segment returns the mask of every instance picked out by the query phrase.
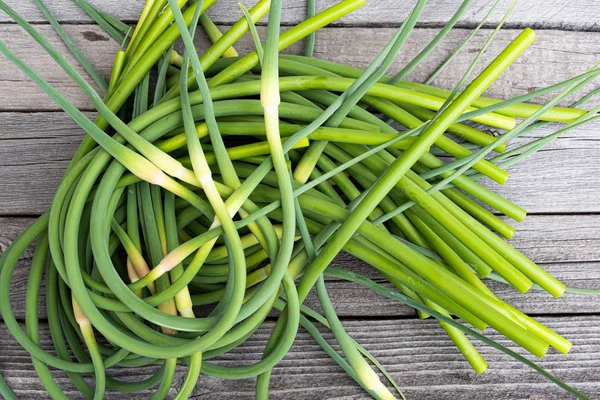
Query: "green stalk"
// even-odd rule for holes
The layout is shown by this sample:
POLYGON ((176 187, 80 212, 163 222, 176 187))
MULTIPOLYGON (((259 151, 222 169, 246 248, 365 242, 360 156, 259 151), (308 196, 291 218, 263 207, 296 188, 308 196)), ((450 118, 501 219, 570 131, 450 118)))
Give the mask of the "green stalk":
POLYGON ((123 42, 124 38, 123 34, 116 29, 103 18, 97 10, 84 0, 75 0, 76 3, 97 23, 112 37, 118 42, 123 42))
POLYGON ((74 296, 72 300, 75 317, 83 335, 83 339, 87 347, 91 357, 94 368, 94 372, 96 385, 94 396, 94 400, 100 400, 104 399, 105 383, 105 374, 103 361, 98 349, 92 326, 89 320, 85 315, 77 303, 74 296))
MULTIPOLYGON (((269 14, 269 20, 263 58, 263 67, 261 75, 261 89, 260 98, 264 111, 264 117, 267 139, 269 143, 273 165, 276 173, 281 195, 281 204, 283 212, 283 227, 281 241, 275 265, 286 268, 291 258, 296 227, 296 207, 293 195, 293 189, 283 150, 279 129, 279 116, 278 109, 280 102, 278 82, 278 47, 280 34, 281 0, 273 0, 271 6, 269 14)), ((270 369, 257 378, 257 397, 263 397, 262 393, 268 392, 268 383, 270 375, 270 369)), ((281 334, 276 326, 263 355, 263 360, 273 353, 275 342, 281 334)))
POLYGON ((253 20, 251 14, 243 4, 239 3, 239 6, 243 13, 245 17, 249 27, 254 43, 257 53, 260 64, 262 68, 263 58, 263 48, 261 44, 260 38, 253 20))
MULTIPOLYGON (((215 43, 223 36, 223 34, 210 18, 208 15, 204 14, 200 16, 199 22, 212 42, 215 43)), ((223 57, 227 58, 230 57, 238 57, 237 51, 231 46, 223 53, 223 57)))
POLYGON ((367 390, 371 391, 376 395, 383 400, 395 399, 395 396, 382 383, 377 375, 365 360, 349 336, 345 331, 335 312, 327 293, 323 276, 321 275, 317 282, 317 291, 321 304, 331 328, 350 365, 355 372, 358 378, 367 390))
MULTIPOLYGON (((570 122, 576 118, 582 116, 585 111, 576 109, 560 107, 555 107, 540 116, 541 120, 553 122, 570 122)), ((543 107, 541 105, 528 103, 520 103, 517 105, 500 108, 496 111, 499 114, 519 118, 527 118, 543 107)), ((451 92, 444 89, 440 89, 416 83, 408 82, 401 82, 397 86, 434 96, 446 98, 451 92)), ((483 108, 501 103, 500 100, 479 96, 472 104, 474 107, 483 108)))
MULTIPOLYGON (((306 42, 305 48, 304 55, 308 57, 313 57, 315 42, 315 32, 308 35, 306 42)), ((314 16, 316 12, 316 0, 307 0, 307 18, 310 18, 314 16)))

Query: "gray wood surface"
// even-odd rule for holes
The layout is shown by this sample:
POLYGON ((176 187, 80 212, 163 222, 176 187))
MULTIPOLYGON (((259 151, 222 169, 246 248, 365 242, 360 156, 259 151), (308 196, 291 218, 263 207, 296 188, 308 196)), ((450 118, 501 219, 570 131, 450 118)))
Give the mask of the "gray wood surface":
MULTIPOLYGON (((490 347, 474 343, 491 366, 489 371, 477 376, 462 359, 460 355, 435 321, 411 319, 345 320, 344 325, 348 332, 365 346, 384 365, 402 388, 409 399, 429 400, 450 399, 464 400, 471 399, 508 400, 531 399, 567 399, 564 393, 537 373, 490 347)), ((291 351, 273 371, 270 391, 272 399, 366 399, 360 388, 329 358, 306 332, 300 331, 291 351)), ((572 340, 575 346, 569 355, 561 355, 551 351, 539 364, 594 398, 600 397, 600 388, 596 382, 600 361, 600 317, 543 317, 538 320, 572 340)), ((19 388, 18 395, 24 399, 45 398, 44 390, 34 376, 33 368, 28 355, 6 332, 6 327, 0 323, 0 363, 3 367, 3 375, 12 386, 19 388)), ((238 381, 226 381, 202 375, 194 395, 193 399, 254 399, 254 381, 250 379, 238 381)), ((242 365, 259 361, 273 322, 267 322, 244 345, 219 361, 223 365, 242 365)), ((153 372, 153 368, 120 369, 113 377, 142 380, 153 372)), ((80 398, 73 389, 65 374, 57 372, 61 386, 72 389, 67 393, 72 398, 80 398)), ((47 325, 40 325, 41 337, 48 338, 47 325)), ((491 331, 486 333, 493 339, 509 344, 491 331)), ((324 332, 325 337, 333 344, 331 333, 324 332)), ((133 397, 114 394, 111 399, 133 397)), ((46 338, 41 345, 52 346, 46 338)), ((186 373, 180 368, 179 374, 186 373)))
MULTIPOLYGON (((491 370, 477 377, 434 321, 418 321, 411 309, 343 281, 329 280, 328 289, 349 333, 365 346, 388 368, 410 399, 566 399, 565 392, 521 364, 486 346, 477 346, 490 363, 491 370)), ((568 133, 531 159, 510 169, 511 177, 503 188, 493 184, 493 189, 526 208, 531 215, 523 222, 514 224, 518 231, 510 243, 570 286, 600 288, 600 177, 598 123, 568 133)), ((83 133, 36 87, 2 57, 0 65, 0 254, 33 218, 46 210, 59 180, 83 133)), ((506 98, 552 84, 589 69, 600 55, 600 2, 593 0, 561 1, 520 0, 508 22, 482 60, 484 66, 519 32, 514 29, 529 26, 537 28, 538 40, 489 90, 490 95, 506 98)), ((544 293, 534 291, 523 296, 497 283, 489 285, 503 298, 575 342, 570 355, 548 354, 540 364, 593 398, 600 398, 600 302, 597 297, 569 294, 556 301, 544 293)), ((317 34, 316 56, 364 67, 392 35, 414 3, 389 0, 368 0, 368 5, 317 34)), ((272 399, 363 399, 365 393, 326 355, 306 333, 301 331, 290 354, 274 369, 271 387, 272 399)), ((49 0, 45 1, 92 63, 106 76, 117 46, 69 0, 49 0)), ((28 62, 82 110, 91 110, 90 103, 68 78, 34 42, 0 12, 0 39, 28 62)), ((47 398, 26 352, 17 345, 0 321, 0 372, 23 399, 47 398)), ((461 0, 430 0, 416 30, 392 68, 393 72, 409 61, 437 32, 437 28, 449 19, 461 0)), ((226 398, 235 399, 253 398, 254 380, 226 381, 203 376, 193 396, 198 399, 226 398)), ((490 33, 485 28, 437 80, 438 86, 451 87, 490 33)), ((240 348, 218 362, 238 365, 258 360, 271 327, 270 322, 240 348)), ((469 33, 458 28, 410 78, 422 82, 469 33)), ((94 4, 124 20, 135 21, 143 4, 142 0, 93 0, 94 4)), ((11 293, 17 318, 23 318, 23 300, 31 252, 27 253, 17 268, 11 293)), ((217 23, 227 27, 241 16, 235 0, 218 0, 209 13, 217 23)), ((462 29, 474 26, 491 7, 491 0, 474 0, 457 26, 462 29)), ((306 12, 304 2, 284 1, 283 23, 290 26, 301 20, 306 12)), ((31 22, 44 22, 32 0, 7 0, 31 22)), ((335 262, 379 280, 376 270, 343 254, 335 262)), ((116 370, 115 377, 136 380, 145 378, 153 368, 116 370)), ((68 53, 47 24, 35 25, 63 54, 68 53)), ((79 398, 65 375, 56 373, 69 398, 79 398)), ((487 28, 498 22, 510 2, 505 0, 488 21, 487 28)), ((247 35, 236 47, 243 54, 254 47, 247 35)), ((40 329, 44 346, 50 345, 47 324, 42 322, 40 329)), ((316 1, 319 10, 333 4, 334 0, 316 1)), ((513 146, 550 131, 543 131, 514 142, 513 146)), ((200 35, 196 44, 204 49, 208 42, 200 35)), ((301 43, 288 50, 293 53, 301 52, 301 43)), ((316 307, 315 298, 308 299, 308 305, 316 307)), ((42 307, 40 318, 46 318, 42 307)))

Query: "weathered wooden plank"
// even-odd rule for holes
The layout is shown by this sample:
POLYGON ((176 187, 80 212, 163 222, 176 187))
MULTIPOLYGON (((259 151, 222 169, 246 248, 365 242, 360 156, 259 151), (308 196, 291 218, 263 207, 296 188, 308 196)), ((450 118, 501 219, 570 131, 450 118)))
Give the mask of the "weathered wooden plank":
MULTIPOLYGON (((551 0, 541 3, 535 0, 523 0, 518 2, 511 14, 508 24, 515 27, 526 26, 570 30, 598 30, 597 17, 600 7, 594 0, 578 0, 567 5, 561 0, 551 0)), ((366 5, 348 16, 340 20, 337 24, 351 25, 386 26, 399 24, 413 7, 415 2, 401 2, 390 0, 368 1, 366 5)), ((448 20, 463 0, 429 0, 420 19, 420 26, 439 25, 448 20)), ((97 5, 100 9, 126 21, 137 21, 144 2, 140 0, 95 0, 90 3, 97 5)), ((69 0, 51 0, 46 2, 58 20, 66 22, 91 22, 90 18, 69 0)), ((208 14, 218 23, 229 24, 240 18, 241 13, 235 0, 218 0, 209 10, 208 14)), ((470 27, 480 22, 494 3, 488 0, 474 0, 459 21, 458 26, 470 27)), ((282 2, 282 24, 296 24, 306 17, 306 2, 282 2)), ((35 22, 45 21, 32 0, 10 0, 6 2, 29 20, 35 22)), ((497 7, 488 20, 489 25, 498 23, 510 3, 506 2, 497 7)), ((318 12, 336 3, 336 0, 324 0, 316 3, 318 12)), ((248 8, 257 2, 251 0, 244 3, 248 8)), ((1 15, 0 22, 8 21, 7 16, 1 15)), ((260 22, 265 23, 266 17, 260 22)))
MULTIPOLYGON (((0 29, 3 40, 11 50, 34 68, 37 72, 57 89, 72 103, 80 109, 91 109, 91 103, 79 88, 41 47, 34 41, 19 27, 15 25, 3 25, 0 29)), ((0 76, 0 109, 18 110, 57 109, 50 98, 20 71, 3 56, 0 62, 1 67, 0 76)), ((109 77, 115 52, 119 49, 119 44, 107 36, 99 27, 90 25, 65 26, 65 30, 94 67, 105 77, 109 77)), ((85 73, 49 25, 37 26, 38 31, 76 68, 79 73, 85 73)))
MULTIPOLYGON (((532 216, 527 218, 511 243, 568 286, 600 290, 600 241, 597 228, 600 223, 600 216, 532 216)), ((328 289, 339 315, 349 317, 359 316, 363 317, 374 316, 386 317, 409 316, 415 315, 413 310, 395 301, 374 293, 355 284, 332 279, 328 284, 328 289)), ((490 286, 499 296, 520 309, 532 315, 580 313, 600 313, 600 304, 594 296, 567 293, 559 299, 554 299, 546 292, 531 290, 527 295, 521 295, 512 288, 498 282, 490 282, 490 286)), ((16 269, 11 290, 12 305, 18 318, 24 318, 24 307, 29 268, 33 251, 28 250, 16 269)), ((4 250, 15 237, 33 220, 29 218, 0 218, 0 250, 4 250)), ((372 267, 346 254, 342 254, 334 261, 333 265, 356 271, 380 282, 384 281, 379 273, 372 267)), ((312 294, 307 300, 307 305, 319 310, 319 302, 312 294)), ((41 306, 40 315, 42 319, 46 317, 45 309, 41 306)))
MULTIPOLYGON (((590 32, 567 32, 543 30, 538 32, 538 39, 492 86, 487 93, 501 98, 516 96, 563 80, 584 72, 595 63, 600 52, 600 33, 590 32)), ((329 28, 318 32, 314 56, 365 67, 393 35, 395 29, 329 28)), ((0 32, 8 46, 40 72, 47 79, 60 90, 77 106, 83 109, 90 109, 90 103, 78 88, 40 48, 15 25, 1 25, 0 32)), ((56 106, 21 73, 5 59, 0 58, 0 110, 57 110, 56 106)), ((115 51, 120 46, 94 25, 73 25, 65 28, 85 54, 104 76, 108 76, 115 51)), ((467 30, 456 29, 447 38, 409 78, 416 81, 423 81, 455 50, 468 34, 467 30)), ((490 30, 480 32, 456 59, 436 80, 437 86, 450 87, 455 84, 484 42, 490 30)), ((438 29, 417 29, 407 41, 403 50, 390 70, 394 72, 413 58, 437 33, 438 29)), ((482 59, 476 73, 486 65, 519 33, 515 30, 502 30, 482 59)), ((41 33, 63 53, 68 52, 49 26, 38 26, 41 33)), ((249 35, 245 35, 236 46, 242 55, 253 49, 254 45, 249 35)), ((205 49, 208 44, 203 35, 199 35, 196 41, 198 49, 205 49)), ((302 42, 290 47, 286 52, 297 53, 302 52, 302 42)), ((263 26, 259 31, 264 34, 263 26)))
MULTIPOLYGON (((67 166, 81 139, 83 131, 64 114, 54 112, 26 113, 0 112, 0 125, 3 129, 0 135, 0 215, 24 215, 41 214, 48 208, 55 190, 67 166)), ((600 141, 597 134, 600 123, 593 123, 570 132, 531 158, 509 169, 511 179, 503 186, 487 181, 482 181, 495 191, 525 208, 531 213, 557 213, 600 212, 600 203, 596 201, 600 184, 600 141)), ((548 128, 535 134, 515 140, 511 147, 519 146, 554 131, 548 128)))
MULTIPOLYGON (((64 113, 0 113, 0 125, 2 129, 0 136, 0 191, 1 195, 0 208, 4 214, 12 213, 23 214, 41 214, 47 209, 63 174, 71 158, 83 137, 83 131, 64 113)), ((93 118, 92 114, 87 115, 93 118)))
MULTIPOLYGON (((504 185, 499 185, 487 179, 480 181, 486 186, 513 202, 522 206, 530 213, 546 213, 599 212, 596 189, 597 185, 591 181, 598 173, 600 141, 597 140, 597 124, 591 124, 579 128, 562 136, 556 141, 547 145, 531 157, 506 169, 510 173, 508 182, 504 185), (588 167, 594 170, 589 172, 588 167)), ((508 149, 514 149, 555 132, 561 126, 556 125, 542 129, 531 134, 509 141, 508 149)), ((519 228, 518 222, 515 227, 519 228)))
POLYGON ((83 131, 66 114, 58 113, 0 113, 2 131, 0 138, 0 178, 2 189, 1 196, 3 200, 0 206, 4 213, 16 212, 20 214, 39 214, 47 209, 62 176, 71 158, 82 139, 83 131), (27 195, 23 196, 18 196, 22 192, 27 195))
MULTIPOLYGON (((569 399, 566 393, 524 365, 489 347, 476 343, 479 350, 489 363, 490 370, 478 376, 469 367, 435 321, 402 320, 352 320, 343 322, 346 330, 384 365, 399 384, 408 398, 429 399, 466 399, 479 398, 502 399, 569 399)), ((301 330, 290 352, 274 369, 271 378, 271 399, 325 399, 364 399, 369 398, 321 349, 305 331, 301 330)), ((600 396, 600 386, 596 378, 600 370, 600 317, 557 317, 540 319, 544 323, 572 340, 574 345, 570 354, 564 355, 551 351, 539 364, 592 398, 600 396)), ((48 398, 38 381, 28 355, 10 336, 2 323, 0 327, 0 340, 3 350, 0 354, 0 372, 21 399, 48 398)), ((228 381, 202 375, 194 394, 193 399, 213 399, 216 392, 223 399, 254 399, 254 379, 228 381)), ((230 366, 248 364, 259 360, 273 323, 267 322, 244 345, 217 360, 218 364, 230 366)), ((135 380, 142 379, 154 370, 150 368, 116 369, 115 376, 135 380)), ((56 372, 55 376, 70 398, 80 398, 63 372, 56 372)), ((43 348, 50 348, 48 327, 43 323, 40 328, 43 348)), ((490 331, 487 335, 507 346, 507 341, 490 331)), ((137 398, 131 395, 125 396, 110 392, 110 398, 137 398)), ((328 332, 323 332, 328 341, 334 343, 332 335, 328 332)))
MULTIPOLYGON (((47 394, 36 374, 30 357, 23 351, 12 337, 3 322, 0 328, 0 343, 11 351, 3 352, 6 356, 0 362, 0 372, 16 393, 19 399, 32 399, 39 396, 46 398, 47 394)), ((159 367, 155 366, 139 367, 122 370, 115 369, 106 374, 119 380, 133 382, 142 380, 152 375, 159 367)), ((82 398, 81 394, 62 371, 54 371, 53 376, 68 398, 82 398)), ((50 332, 47 323, 42 323, 40 327, 40 341, 42 348, 47 349, 53 348, 50 332)), ((178 382, 183 376, 184 368, 178 367, 174 382, 178 382)), ((150 397, 153 391, 150 390, 138 393, 144 398, 150 397)), ((110 393, 110 398, 128 398, 123 396, 115 397, 116 393, 110 393)), ((168 395, 172 396, 176 393, 173 388, 168 395)))

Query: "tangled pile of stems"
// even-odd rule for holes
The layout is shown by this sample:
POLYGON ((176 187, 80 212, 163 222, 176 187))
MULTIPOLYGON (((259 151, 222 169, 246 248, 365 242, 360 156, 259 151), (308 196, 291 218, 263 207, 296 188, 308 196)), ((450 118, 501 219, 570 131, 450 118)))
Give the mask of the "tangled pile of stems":
MULTIPOLYGON (((477 183, 483 177, 504 185, 508 176, 505 168, 527 157, 563 133, 596 119, 596 111, 578 108, 597 93, 593 92, 568 109, 555 104, 581 89, 599 74, 595 69, 548 88, 502 102, 481 95, 535 39, 534 32, 526 28, 473 79, 469 75, 506 18, 507 14, 452 92, 429 85, 446 63, 423 85, 404 79, 436 47, 471 3, 465 0, 446 27, 396 76, 385 75, 415 25, 426 2, 421 0, 375 60, 364 70, 311 57, 315 31, 363 5, 365 0, 344 0, 314 15, 314 1, 309 3, 309 18, 280 34, 281 0, 260 0, 223 34, 205 13, 215 0, 148 0, 133 33, 128 26, 81 0, 83 9, 124 46, 116 54, 109 82, 96 72, 40 0, 34 0, 99 89, 91 85, 24 19, 0 0, 0 8, 23 27, 87 94, 100 115, 92 122, 0 41, 0 51, 63 108, 88 133, 69 165, 49 210, 8 247, 0 259, 0 310, 6 326, 31 357, 39 379, 53 398, 67 398, 50 373, 51 368, 65 371, 78 390, 89 398, 102 399, 107 389, 134 393, 154 388, 154 400, 169 395, 179 363, 188 367, 175 398, 188 398, 202 373, 229 379, 257 377, 256 397, 267 398, 271 370, 288 352, 301 325, 336 362, 374 398, 389 399, 404 395, 382 366, 342 328, 326 289, 325 275, 355 282, 416 308, 421 318, 434 316, 476 372, 483 372, 488 366, 466 335, 479 339, 533 367, 580 399, 586 397, 527 359, 480 334, 489 326, 539 358, 551 347, 566 354, 572 343, 497 297, 481 279, 487 277, 506 282, 523 294, 534 286, 558 298, 568 288, 507 243, 514 230, 498 213, 520 222, 525 216, 524 209, 477 183), (261 326, 273 309, 281 310, 259 362, 232 368, 211 360, 239 346, 261 326), (18 259, 37 238, 27 289, 25 331, 19 326, 10 305, 10 282, 18 259), (394 286, 391 290, 353 272, 329 266, 343 250, 370 264, 394 286), (54 350, 40 348, 38 304, 42 277, 45 273, 46 306, 54 350), (104 373, 115 366, 135 367, 156 364, 156 373, 141 382, 121 381, 104 373), (554 133, 507 152, 506 141, 552 123, 561 123, 554 133), (197 54, 193 40, 199 23, 214 43, 203 54, 197 54), (257 50, 240 58, 233 46, 249 30, 257 50), (305 56, 279 55, 279 51, 308 36, 305 56), (324 316, 302 304, 315 286, 324 316), (266 40, 262 45, 254 24, 269 12, 266 40), (343 357, 322 337, 322 329, 332 330, 343 357), (549 92, 559 93, 544 106, 526 102, 549 92), (486 134, 468 121, 504 130, 501 136, 486 134), (182 55, 173 48, 179 37, 184 45, 182 55), (157 77, 151 92, 151 75, 157 77)), ((0 392, 7 400, 16 396, 0 377, 0 392)))

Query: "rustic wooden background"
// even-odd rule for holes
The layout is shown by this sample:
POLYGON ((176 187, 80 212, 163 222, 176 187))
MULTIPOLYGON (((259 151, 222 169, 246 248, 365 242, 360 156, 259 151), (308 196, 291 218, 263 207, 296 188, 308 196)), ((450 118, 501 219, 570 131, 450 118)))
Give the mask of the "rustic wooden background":
MULTIPOLYGON (((412 310, 342 281, 329 281, 328 289, 348 331, 386 366, 410 399, 568 399, 564 392, 528 368, 490 348, 478 346, 490 365, 489 371, 477 377, 434 321, 419 321, 412 310)), ((517 233, 511 243, 570 286, 600 288, 600 123, 570 132, 531 159, 511 169, 508 184, 494 189, 526 208, 530 216, 516 226, 517 233)), ((47 208, 61 176, 83 132, 13 66, 0 57, 0 253, 28 225, 47 208)), ((537 28, 538 40, 489 90, 490 95, 505 98, 551 84, 584 71, 600 58, 600 3, 596 0, 521 0, 501 33, 484 58, 484 65, 524 27, 537 28)), ((593 398, 600 398, 600 298, 567 294, 557 301, 539 291, 522 296, 498 284, 490 284, 504 298, 573 341, 573 350, 568 356, 551 351, 540 364, 593 398)), ((386 42, 412 6, 413 1, 369 0, 366 6, 317 34, 315 55, 360 66, 366 65, 386 42)), ((271 385, 273 399, 365 399, 365 393, 302 331, 290 353, 274 370, 271 385)), ((45 1, 83 52, 103 74, 107 76, 117 45, 69 0, 49 0, 45 1)), ((90 102, 40 48, 4 15, 0 15, 0 39, 39 71, 81 109, 92 113, 90 102)), ((26 352, 19 347, 0 321, 0 372, 21 398, 47 398, 26 352)), ((418 26, 395 64, 394 71, 417 53, 450 17, 461 0, 430 0, 418 26)), ((410 78, 419 81, 431 73, 468 34, 491 6, 492 0, 474 0, 454 31, 410 78)), ((228 381, 202 376, 193 398, 253 399, 254 380, 228 381)), ((450 88, 509 5, 507 0, 472 42, 435 83, 450 88)), ((259 360, 269 329, 263 328, 238 350, 222 358, 225 365, 259 360)), ((48 39, 66 54, 65 48, 30 0, 8 0, 9 4, 33 22, 48 39)), ((135 21, 141 9, 143 0, 93 0, 96 5, 125 21, 135 21)), ((24 318, 23 307, 30 251, 17 270, 12 291, 13 304, 18 318, 24 318)), ((240 17, 237 0, 220 0, 208 12, 224 29, 240 17)), ((304 1, 284 1, 283 23, 290 26, 305 17, 304 1)), ((377 279, 372 269, 343 255, 337 263, 360 271, 377 279)), ((141 379, 152 370, 145 367, 115 372, 121 378, 141 379)), ((69 396, 78 397, 65 374, 55 374, 69 396)), ((253 46, 247 36, 235 47, 243 53, 253 46)), ((43 344, 50 346, 47 323, 40 326, 43 344)), ((318 0, 320 10, 336 0, 318 0)), ((198 46, 203 49, 208 42, 199 35, 198 46)), ((507 345, 507 341, 489 331, 490 336, 507 345)), ((302 44, 291 47, 290 52, 300 52, 302 44)), ((110 393, 109 398, 124 398, 110 393)))

